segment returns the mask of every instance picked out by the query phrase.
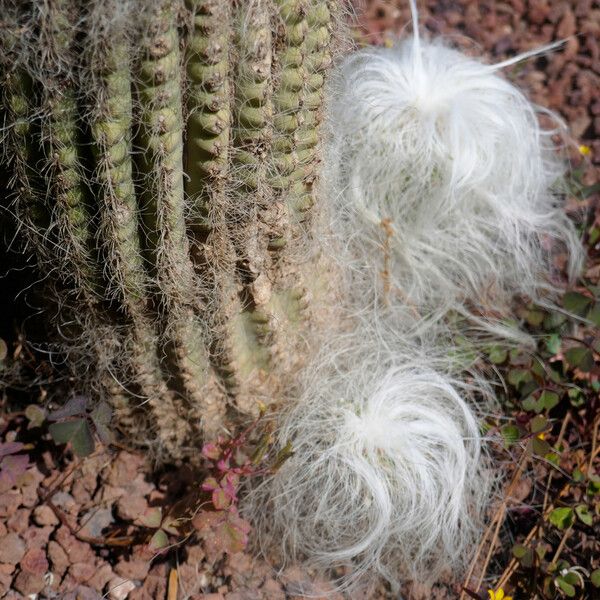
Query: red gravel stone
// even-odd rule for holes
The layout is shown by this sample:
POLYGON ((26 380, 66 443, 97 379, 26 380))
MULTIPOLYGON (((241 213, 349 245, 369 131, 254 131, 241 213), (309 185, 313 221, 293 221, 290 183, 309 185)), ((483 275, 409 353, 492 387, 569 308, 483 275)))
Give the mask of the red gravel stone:
POLYGON ((25 596, 33 594, 39 594, 45 586, 43 576, 21 571, 14 580, 13 585, 16 590, 25 596))
POLYGON ((23 540, 18 534, 11 532, 4 536, 0 541, 0 563, 5 563, 13 565, 18 564, 25 554, 26 548, 25 542, 23 540))
POLYGON ((44 504, 36 507, 33 512, 33 518, 35 523, 40 526, 57 525, 59 521, 54 512, 50 507, 44 504))
POLYGON ((22 503, 22 495, 19 490, 14 489, 0 494, 0 519, 4 519, 13 515, 22 503))
POLYGON ((133 496, 123 495, 117 502, 117 514, 121 519, 133 521, 145 512, 148 506, 148 504, 145 498, 141 496, 133 496))
POLYGON ((106 563, 101 563, 96 569, 96 571, 92 577, 87 581, 88 585, 98 591, 102 591, 105 587, 107 583, 111 580, 115 578, 115 574, 112 569, 110 565, 106 563))
POLYGON ((36 527, 31 526, 22 535, 28 549, 35 548, 42 548, 46 546, 50 537, 54 530, 54 526, 36 527))
POLYGON ((8 529, 16 533, 21 534, 28 528, 29 524, 29 519, 31 511, 25 508, 19 509, 7 520, 8 529))
POLYGON ((115 573, 127 579, 138 580, 142 581, 147 576, 150 566, 151 566, 149 561, 141 560, 129 560, 121 559, 114 568, 115 573))
POLYGON ((43 576, 49 569, 49 564, 44 551, 40 548, 34 548, 26 552, 19 565, 22 570, 35 575, 43 576))
POLYGON ((94 553, 89 545, 78 540, 70 533, 66 527, 62 526, 57 531, 55 536, 57 541, 66 553, 71 562, 94 562, 94 553))
POLYGON ((69 568, 68 573, 78 584, 86 583, 93 577, 96 572, 96 568, 93 563, 85 562, 79 562, 72 564, 69 568))
POLYGON ((50 541, 48 545, 48 558, 50 559, 53 573, 59 577, 63 575, 67 569, 70 563, 69 558, 62 546, 55 541, 50 541))

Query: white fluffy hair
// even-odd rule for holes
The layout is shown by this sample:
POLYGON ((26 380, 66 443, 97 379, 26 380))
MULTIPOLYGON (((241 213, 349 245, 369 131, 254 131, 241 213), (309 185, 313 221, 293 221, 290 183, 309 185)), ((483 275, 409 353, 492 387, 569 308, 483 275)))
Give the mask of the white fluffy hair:
POLYGON ((558 188, 565 167, 555 150, 551 132, 541 129, 538 118, 543 110, 535 107, 497 71, 527 54, 490 67, 436 41, 420 43, 413 1, 414 38, 391 49, 367 49, 354 53, 339 66, 329 87, 328 128, 321 193, 334 235, 333 247, 343 274, 347 335, 335 335, 303 373, 296 400, 276 418, 276 446, 281 449, 291 442, 294 453, 280 469, 251 490, 245 502, 263 543, 282 545, 290 560, 303 559, 322 569, 347 568, 337 583, 344 589, 375 574, 385 577, 396 589, 404 579, 433 583, 445 569, 459 569, 471 556, 491 494, 491 474, 478 426, 492 395, 488 384, 463 361, 484 334, 520 339, 517 329, 503 323, 513 296, 522 293, 543 304, 555 292, 551 277, 554 248, 569 251, 571 277, 579 272, 583 252, 574 227, 561 209, 558 188), (466 339, 464 353, 456 340, 466 339))
POLYGON ((449 48, 439 41, 420 42, 418 35, 391 48, 369 48, 350 55, 335 73, 329 92, 328 135, 324 197, 337 219, 333 226, 340 238, 346 242, 354 268, 366 278, 366 294, 382 293, 381 271, 386 268, 390 293, 417 307, 419 313, 488 309, 490 298, 495 305, 508 305, 513 294, 524 294, 539 302, 553 287, 549 277, 553 250, 566 248, 570 256, 569 273, 574 276, 582 265, 582 248, 574 226, 561 208, 560 184, 565 168, 552 140, 553 133, 564 134, 562 122, 547 111, 531 104, 519 89, 497 74, 502 67, 524 59, 524 55, 496 65, 487 65, 449 48), (554 131, 541 129, 538 118, 541 112, 551 116, 556 124, 554 131))
POLYGON ((445 359, 437 357, 437 349, 406 347, 385 348, 386 342, 363 330, 360 337, 353 334, 335 343, 346 350, 331 354, 325 351, 306 372, 301 398, 279 417, 276 430, 278 449, 292 442, 293 454, 278 471, 249 493, 245 505, 263 541, 281 544, 289 561, 306 560, 310 566, 326 570, 347 566, 346 572, 337 582, 342 589, 372 581, 374 576, 383 576, 396 588, 403 579, 434 582, 444 569, 462 567, 469 558, 481 531, 483 509, 489 500, 491 479, 483 455, 477 417, 466 400, 473 392, 473 388, 444 370, 445 359))

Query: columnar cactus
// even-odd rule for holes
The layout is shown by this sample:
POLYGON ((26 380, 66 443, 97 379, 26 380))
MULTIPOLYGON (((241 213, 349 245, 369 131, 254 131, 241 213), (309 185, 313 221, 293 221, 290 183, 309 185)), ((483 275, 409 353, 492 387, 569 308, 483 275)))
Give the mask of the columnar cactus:
POLYGON ((317 190, 323 86, 336 44, 336 0, 51 0, 2 0, 1 32, 2 168, 8 172, 8 193, 3 201, 25 253, 33 256, 53 320, 54 340, 51 350, 65 357, 77 381, 93 395, 111 400, 118 426, 133 439, 175 459, 193 453, 200 440, 283 395, 300 363, 319 299, 328 293, 327 273, 318 246, 317 190))

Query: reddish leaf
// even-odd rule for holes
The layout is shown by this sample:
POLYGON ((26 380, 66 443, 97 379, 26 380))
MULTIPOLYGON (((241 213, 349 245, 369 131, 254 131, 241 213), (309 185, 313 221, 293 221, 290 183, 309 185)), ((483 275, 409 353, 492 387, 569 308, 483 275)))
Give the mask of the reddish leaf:
POLYGON ((221 488, 226 495, 230 498, 231 502, 235 503, 237 500, 237 488, 239 484, 239 476, 234 473, 227 473, 222 479, 220 483, 221 488))
POLYGON ((219 487, 212 492, 212 503, 216 510, 221 511, 227 509, 231 503, 231 499, 224 489, 219 487))
POLYGON ((216 460, 220 458, 221 452, 220 448, 216 444, 212 443, 208 443, 203 446, 202 450, 202 454, 207 458, 212 460, 216 460))
POLYGON ((237 515, 229 512, 227 519, 220 526, 220 531, 223 538, 224 550, 230 554, 243 551, 246 547, 248 543, 248 535, 251 528, 249 523, 237 515))
POLYGON ((225 550, 219 529, 225 519, 225 513, 212 511, 200 511, 194 518, 192 522, 193 526, 197 530, 199 538, 203 541, 203 544, 208 560, 213 563, 221 557, 225 550))
POLYGON ((193 518, 192 523, 193 527, 201 534, 212 529, 221 523, 225 518, 223 514, 212 511, 201 511, 193 518))
POLYGON ((242 551, 246 548, 248 541, 248 535, 251 529, 249 523, 243 519, 235 512, 221 512, 201 511, 194 519, 193 524, 203 542, 209 560, 215 561, 224 553, 230 554, 242 551))
POLYGON ((5 456, 11 455, 16 453, 20 451, 24 448, 24 444, 20 442, 7 442, 3 443, 0 443, 0 459, 5 456))
POLYGON ((208 477, 204 482, 200 488, 204 491, 211 491, 216 490, 219 486, 219 484, 217 480, 213 477, 208 477))
POLYGON ((48 416, 48 420, 55 421, 69 417, 86 415, 87 406, 89 401, 87 397, 81 395, 77 395, 72 398, 61 408, 51 412, 48 416))
POLYGON ((100 402, 91 413, 90 417, 94 425, 98 437, 102 443, 106 446, 110 445, 113 441, 113 435, 109 428, 112 417, 112 411, 107 402, 100 402))

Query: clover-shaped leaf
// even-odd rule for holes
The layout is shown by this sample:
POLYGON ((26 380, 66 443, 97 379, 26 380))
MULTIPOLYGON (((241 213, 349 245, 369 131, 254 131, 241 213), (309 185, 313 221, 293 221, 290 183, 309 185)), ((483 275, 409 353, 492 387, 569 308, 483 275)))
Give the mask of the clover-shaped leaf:
POLYGON ((574 513, 572 508, 566 507, 555 508, 550 514, 549 517, 549 521, 559 529, 565 529, 569 527, 573 524, 574 517, 574 513))
POLYGON ((54 423, 49 426, 49 432, 55 442, 59 444, 71 443, 74 452, 79 456, 84 457, 90 455, 94 450, 94 439, 87 419, 78 419, 59 423, 54 423))
POLYGON ((565 351, 565 358, 569 365, 577 368, 584 372, 590 372, 594 366, 594 358, 591 350, 586 347, 578 346, 569 349, 565 351))

